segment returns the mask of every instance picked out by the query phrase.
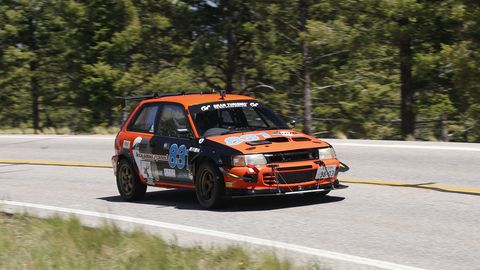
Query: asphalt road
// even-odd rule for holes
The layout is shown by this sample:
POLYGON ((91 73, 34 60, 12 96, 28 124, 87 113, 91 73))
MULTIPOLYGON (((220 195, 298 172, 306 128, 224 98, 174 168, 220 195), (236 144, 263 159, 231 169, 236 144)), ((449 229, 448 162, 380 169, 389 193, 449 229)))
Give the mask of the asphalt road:
MULTIPOLYGON (((374 184, 350 183, 350 188, 331 192, 327 198, 300 196, 233 200, 226 208, 216 211, 200 210, 191 191, 158 189, 150 188, 145 200, 137 203, 128 203, 120 201, 111 169, 103 168, 9 164, 0 164, 0 200, 30 203, 100 212, 169 223, 269 240, 369 259, 427 269, 480 269, 480 144, 344 140, 327 140, 335 147, 338 157, 351 168, 339 178, 354 182, 370 182, 374 184), (416 188, 430 184, 448 188, 416 188), (400 186, 392 186, 391 183, 404 183, 400 186), (458 192, 458 187, 469 192, 458 192)), ((0 136, 0 160, 29 160, 109 163, 113 150, 113 138, 98 136, 59 137, 55 136, 0 136)), ((374 267, 329 258, 317 259, 321 262, 336 269, 369 269, 374 267)), ((198 236, 193 233, 174 232, 180 244, 194 241, 221 243, 221 239, 198 236)), ((172 230, 160 229, 149 229, 167 237, 172 234, 172 230)), ((9 211, 20 211, 20 207, 3 204, 2 209, 9 211)), ((302 259, 315 260, 308 256, 302 259)))

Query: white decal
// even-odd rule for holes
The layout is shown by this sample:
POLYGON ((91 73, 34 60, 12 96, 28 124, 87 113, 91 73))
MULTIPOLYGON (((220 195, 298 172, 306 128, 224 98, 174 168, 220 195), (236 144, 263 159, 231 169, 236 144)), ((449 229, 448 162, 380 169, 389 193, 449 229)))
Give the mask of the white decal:
POLYGON ((139 137, 135 138, 135 139, 133 143, 133 147, 136 147, 138 143, 139 144, 142 140, 144 138, 140 137, 139 137))
POLYGON ((130 149, 131 143, 129 140, 124 140, 123 143, 123 148, 126 149, 130 149))
POLYGON ((252 107, 256 107, 260 104, 259 103, 255 103, 254 102, 250 103, 250 106, 252 107))
POLYGON ((237 145, 243 143, 241 142, 246 142, 260 140, 262 136, 263 138, 264 139, 272 137, 268 134, 264 132, 259 132, 261 133, 253 134, 249 134, 238 136, 234 136, 225 138, 225 143, 228 145, 237 145))
POLYGON ((168 156, 166 155, 160 155, 145 153, 141 153, 137 151, 135 151, 135 157, 141 158, 142 160, 155 161, 168 161, 168 156))
POLYGON ((147 161, 141 161, 141 168, 142 174, 147 181, 155 179, 154 178, 152 172, 151 163, 147 161))
POLYGON ((204 105, 206 106, 202 106, 201 109, 202 111, 206 111, 210 109, 211 105, 204 105))
POLYGON ((245 102, 236 102, 232 103, 225 103, 213 104, 213 108, 216 109, 236 108, 243 107, 247 107, 247 103, 245 102))
POLYGON ((167 177, 176 177, 176 174, 175 169, 164 168, 164 175, 167 177))
POLYGON ((299 134, 294 132, 288 131, 277 131, 271 134, 275 135, 288 136, 296 136, 299 134))
POLYGON ((325 166, 320 166, 317 170, 316 174, 315 179, 324 179, 334 177, 334 176, 336 172, 336 166, 329 166, 323 167, 325 166))
POLYGON ((190 147, 188 151, 191 152, 197 153, 200 152, 200 149, 195 147, 190 147))
POLYGON ((199 140, 199 144, 202 144, 204 142, 204 138, 200 138, 199 140))

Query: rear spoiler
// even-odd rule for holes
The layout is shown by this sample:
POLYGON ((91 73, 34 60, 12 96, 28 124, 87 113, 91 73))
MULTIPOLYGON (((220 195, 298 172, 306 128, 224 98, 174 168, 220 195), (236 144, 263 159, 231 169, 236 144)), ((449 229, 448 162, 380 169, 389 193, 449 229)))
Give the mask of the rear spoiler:
MULTIPOLYGON (((121 105, 122 115, 122 119, 124 123, 128 119, 128 114, 125 109, 127 105, 128 102, 135 101, 141 101, 149 99, 156 98, 175 96, 189 95, 198 94, 208 94, 217 93, 217 91, 218 90, 213 89, 209 91, 184 91, 177 93, 170 93, 160 94, 156 93, 144 95, 132 96, 120 97, 122 96, 116 96, 115 99, 118 100, 121 105)), ((223 100, 226 94, 225 90, 220 90, 218 93, 219 93, 223 100)))

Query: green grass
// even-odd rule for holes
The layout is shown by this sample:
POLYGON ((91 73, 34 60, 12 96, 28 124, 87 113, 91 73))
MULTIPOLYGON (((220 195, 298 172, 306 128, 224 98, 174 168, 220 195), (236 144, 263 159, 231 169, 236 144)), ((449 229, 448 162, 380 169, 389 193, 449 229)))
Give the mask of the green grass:
POLYGON ((124 232, 112 225, 105 225, 99 228, 84 227, 76 218, 63 219, 58 217, 43 219, 39 219, 21 215, 8 216, 0 212, 0 269, 223 269, 227 270, 234 269, 320 269, 319 265, 310 265, 302 267, 296 266, 285 259, 280 259, 272 254, 259 254, 253 255, 239 247, 232 247, 206 249, 198 246, 188 248, 180 247, 172 243, 168 243, 157 237, 139 231, 133 232, 124 232))

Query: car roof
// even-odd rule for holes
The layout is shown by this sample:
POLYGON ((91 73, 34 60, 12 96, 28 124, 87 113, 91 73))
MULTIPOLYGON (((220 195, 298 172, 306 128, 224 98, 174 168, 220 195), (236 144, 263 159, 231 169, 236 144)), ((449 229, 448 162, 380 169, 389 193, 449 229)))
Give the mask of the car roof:
POLYGON ((209 94, 194 94, 176 95, 154 98, 142 101, 141 104, 145 103, 164 102, 172 102, 181 104, 185 107, 188 107, 192 105, 207 103, 218 102, 232 101, 249 100, 255 100, 254 98, 242 95, 230 94, 226 94, 223 100, 219 93, 213 93, 209 94))

